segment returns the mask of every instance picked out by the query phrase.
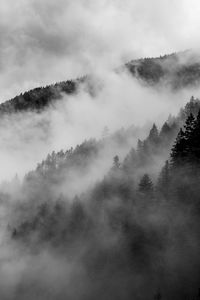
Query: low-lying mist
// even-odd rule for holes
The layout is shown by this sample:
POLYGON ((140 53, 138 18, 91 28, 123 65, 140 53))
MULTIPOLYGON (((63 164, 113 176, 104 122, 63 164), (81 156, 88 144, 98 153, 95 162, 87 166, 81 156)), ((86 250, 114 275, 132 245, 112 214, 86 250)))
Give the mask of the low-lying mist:
POLYGON ((28 0, 0 0, 0 102, 33 88, 73 78, 86 79, 64 83, 65 88, 61 99, 54 100, 54 96, 59 94, 61 85, 51 86, 47 89, 33 90, 25 99, 22 95, 7 102, 0 112, 0 300, 200 300, 200 199, 200 114, 199 85, 200 72, 199 45, 200 5, 198 0, 150 0, 28 0), (137 59, 160 55, 164 55, 156 59, 137 59), (196 51, 183 51, 192 47, 196 51), (30 106, 38 111, 27 110, 30 106), (76 91, 76 82, 81 82, 76 91), (166 55, 175 51, 179 54, 166 55), (190 98, 189 106, 184 107, 190 98), (180 124, 184 129, 179 132, 180 124), (18 111, 14 111, 16 102, 18 111), (134 68, 134 63, 141 68, 134 68))
MULTIPOLYGON (((72 96, 63 95, 63 99, 56 101, 41 113, 31 112, 19 113, 3 116, 0 122, 0 162, 2 167, 0 173, 0 180, 11 180, 17 172, 23 183, 12 181, 7 188, 1 190, 0 212, 1 216, 0 255, 0 298, 4 300, 43 299, 88 299, 142 299, 158 297, 161 289, 167 299, 171 299, 171 295, 182 300, 180 296, 192 293, 197 289, 198 271, 194 271, 194 264, 199 265, 198 251, 199 247, 196 216, 192 210, 189 214, 185 212, 185 207, 163 202, 158 203, 156 198, 139 196, 134 189, 137 184, 132 178, 121 176, 116 169, 118 162, 113 167, 113 156, 119 155, 120 165, 132 147, 136 147, 138 138, 145 139, 153 123, 162 126, 170 114, 176 115, 193 93, 198 96, 199 90, 182 90, 175 93, 167 89, 158 89, 142 85, 127 73, 99 72, 90 77, 90 90, 87 85, 81 86, 78 92, 72 96), (32 170, 51 152, 69 149, 89 138, 95 138, 100 150, 83 170, 76 166, 64 169, 61 177, 56 177, 57 168, 50 172, 53 178, 39 176, 37 172, 23 180, 25 174, 32 170), (121 129, 122 137, 128 129, 132 134, 125 141, 115 137, 115 132, 121 129), (189 281, 188 288, 183 286, 189 281), (181 246, 185 238, 186 244, 181 246)), ((157 157, 156 165, 150 165, 148 171, 156 176, 166 157, 157 157)), ((75 157, 82 160, 84 156, 75 157)))
POLYGON ((92 92, 88 90, 88 86, 82 86, 78 93, 72 96, 63 95, 63 99, 56 102, 42 112, 41 113, 29 112, 13 114, 2 117, 0 121, 0 162, 2 166, 0 173, 0 180, 9 180, 17 174, 22 177, 29 171, 35 168, 37 164, 51 152, 74 147, 89 138, 101 138, 105 126, 108 127, 110 134, 122 127, 127 128, 133 125, 141 130, 136 133, 134 147, 138 138, 144 138, 154 121, 159 127, 168 118, 169 114, 177 114, 180 108, 187 102, 190 97, 192 92, 198 96, 199 90, 184 90, 174 93, 166 89, 159 90, 141 85, 141 84, 126 73, 118 74, 111 72, 101 72, 90 77, 92 92))

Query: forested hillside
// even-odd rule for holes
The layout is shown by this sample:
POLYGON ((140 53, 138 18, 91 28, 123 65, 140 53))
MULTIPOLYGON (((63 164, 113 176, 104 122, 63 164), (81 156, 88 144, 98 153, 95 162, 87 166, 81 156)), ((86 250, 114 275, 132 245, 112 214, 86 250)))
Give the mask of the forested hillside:
MULTIPOLYGON (((118 74, 122 73, 127 69, 134 78, 138 79, 140 83, 146 84, 149 86, 157 86, 160 88, 165 88, 167 87, 173 90, 180 90, 181 88, 196 87, 200 82, 200 60, 197 55, 189 51, 176 53, 170 55, 166 55, 158 58, 147 58, 130 61, 121 68, 117 70, 118 74)), ((16 112, 31 111, 42 111, 42 110, 60 99, 62 99, 63 95, 71 95, 77 92, 82 85, 82 84, 86 85, 86 90, 92 95, 94 91, 93 83, 91 81, 90 75, 86 75, 78 79, 64 81, 44 87, 39 87, 19 95, 5 102, 0 104, 0 114, 2 115, 16 112)))
POLYGON ((200 0, 194 0, 130 0, 0 0, 0 226, 0 300, 200 300, 200 41, 199 37, 200 19, 200 0))
MULTIPOLYGON (((33 170, 27 174, 21 184, 17 178, 1 187, 1 205, 7 212, 7 238, 22 250, 20 255, 40 256, 45 252, 51 257, 48 267, 50 271, 56 256, 63 259, 61 268, 64 277, 70 261, 70 271, 68 275, 72 281, 70 288, 61 280, 60 285, 48 290, 44 286, 44 278, 33 268, 27 277, 15 287, 16 299, 32 299, 36 296, 63 299, 83 299, 82 294, 87 299, 107 299, 108 295, 110 299, 199 299, 200 261, 199 223, 200 207, 199 193, 200 159, 200 101, 193 96, 177 116, 170 116, 159 130, 154 123, 146 139, 138 141, 137 149, 132 146, 134 129, 122 129, 113 134, 109 134, 106 128, 101 140, 90 139, 74 148, 52 153, 33 170), (97 180, 91 180, 101 167, 107 155, 106 167, 97 180), (76 286, 79 282, 84 283, 77 292, 76 286), (116 153, 111 160, 114 148, 116 153), (83 180, 89 178, 88 182, 83 180)), ((43 272, 47 284, 52 280, 43 272)))
POLYGON ((126 66, 132 75, 140 80, 145 83, 151 85, 159 85, 159 87, 165 87, 167 86, 175 90, 188 87, 197 86, 200 82, 200 63, 198 57, 193 56, 191 51, 184 51, 186 52, 176 53, 169 55, 161 56, 157 58, 146 58, 132 61, 126 64, 126 66))
POLYGON ((54 102, 62 98, 63 94, 72 94, 76 92, 79 84, 85 80, 83 78, 76 80, 71 80, 65 81, 44 87, 39 87, 19 95, 1 104, 0 105, 0 114, 2 115, 16 112, 27 111, 35 110, 39 112, 40 111, 47 107, 54 102))

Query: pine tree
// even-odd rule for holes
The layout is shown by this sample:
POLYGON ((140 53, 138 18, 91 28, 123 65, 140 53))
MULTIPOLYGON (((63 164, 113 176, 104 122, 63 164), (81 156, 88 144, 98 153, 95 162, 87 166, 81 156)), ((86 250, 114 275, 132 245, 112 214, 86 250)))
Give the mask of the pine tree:
POLYGON ((187 119, 184 126, 185 130, 185 134, 184 132, 185 138, 185 147, 184 151, 185 161, 189 162, 191 163, 193 159, 194 154, 193 152, 193 148, 194 136, 193 138, 195 128, 196 126, 196 121, 192 113, 191 112, 187 119))
POLYGON ((177 166, 182 163, 185 156, 184 150, 185 151, 186 140, 184 130, 183 132, 182 128, 181 128, 177 136, 174 146, 172 148, 170 156, 171 156, 171 164, 173 167, 177 166))
POLYGON ((167 197, 168 196, 170 180, 170 169, 168 159, 165 163, 164 167, 162 169, 158 179, 158 183, 157 185, 158 189, 163 195, 167 197))
POLYGON ((191 138, 191 134, 192 134, 195 128, 195 124, 196 125, 195 119, 192 113, 191 112, 187 119, 184 126, 185 130, 185 139, 188 140, 191 138))
POLYGON ((136 153, 137 153, 137 165, 141 167, 142 166, 143 166, 148 162, 149 158, 149 149, 150 151, 149 146, 148 139, 147 139, 143 141, 142 141, 139 139, 138 141, 136 153))
POLYGON ((195 165, 193 164, 198 160, 200 160, 200 113, 199 113, 196 120, 192 114, 189 115, 186 121, 184 126, 185 130, 180 129, 175 144, 172 149, 171 156, 171 161, 173 166, 187 163, 191 165, 195 165))
POLYGON ((174 134, 174 130, 172 126, 168 126, 170 125, 166 122, 165 122, 162 127, 160 131, 159 138, 160 143, 161 147, 164 147, 167 146, 167 148, 174 134))
POLYGON ((133 171, 134 168, 136 163, 137 163, 137 154, 135 149, 133 147, 125 158, 123 164, 123 170, 127 171, 125 172, 129 172, 133 171))
POLYGON ((140 155, 142 153, 143 149, 143 142, 139 139, 138 138, 137 147, 137 153, 140 155))
POLYGON ((195 99, 193 95, 190 100, 191 101, 186 104, 184 109, 186 117, 190 115, 191 113, 195 116, 197 116, 200 106, 200 104, 199 99, 195 99))
POLYGON ((152 129, 151 129, 148 137, 148 141, 152 144, 157 144, 159 140, 159 136, 157 127, 154 122, 152 129))
POLYGON ((162 127, 160 133, 160 135, 158 135, 162 138, 165 138, 166 137, 171 133, 171 129, 167 122, 165 122, 162 127))
POLYGON ((139 185, 139 190, 140 192, 145 194, 149 194, 153 192, 153 184, 148 174, 144 174, 144 175, 141 179, 139 185))
POLYGON ((199 163, 200 161, 200 110, 197 116, 195 124, 193 130, 191 134, 190 144, 191 150, 191 156, 193 160, 194 163, 199 163))

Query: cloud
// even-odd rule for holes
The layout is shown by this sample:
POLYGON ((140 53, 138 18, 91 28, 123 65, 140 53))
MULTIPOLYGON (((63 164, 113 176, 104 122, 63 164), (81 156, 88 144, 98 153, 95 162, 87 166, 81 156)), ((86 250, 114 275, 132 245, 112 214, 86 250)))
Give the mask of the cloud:
MULTIPOLYGON (((13 177, 15 173, 23 174, 34 167, 51 151, 74 146, 86 138, 99 137, 104 126, 108 126, 112 130, 133 124, 143 126, 146 121, 161 123, 166 119, 169 113, 177 113, 178 109, 191 97, 191 91, 181 91, 175 95, 166 91, 160 92, 142 87, 126 74, 117 75, 112 72, 113 68, 134 57, 156 55, 197 45, 197 29, 193 24, 198 21, 198 15, 199 3, 194 0, 190 1, 185 0, 180 3, 173 0, 153 1, 136 0, 132 1, 124 0, 79 0, 73 1, 65 0, 42 0, 20 0, 16 2, 1 0, 0 31, 1 35, 0 46, 0 96, 1 101, 33 87, 90 73, 96 86, 102 84, 103 88, 97 92, 97 96, 93 98, 83 90, 75 97, 66 97, 64 101, 54 109, 49 109, 40 115, 32 114, 14 116, 2 123, 0 146, 2 173, 0 171, 0 179, 13 177), (187 38, 194 42, 187 45, 187 38)), ((199 91, 193 92, 195 96, 199 96, 199 91)))
POLYGON ((187 0, 181 1, 167 0, 135 1, 121 0, 84 0, 68 1, 60 0, 56 1, 20 0, 15 3, 11 0, 1 0, 0 23, 1 43, 0 52, 0 97, 2 101, 23 91, 37 86, 82 75, 100 68, 112 68, 130 59, 137 57, 158 55, 173 51, 183 50, 187 48, 197 47, 198 42, 198 31, 200 6, 198 0, 187 0))
MULTIPOLYGON (((127 74, 116 74, 110 70, 132 58, 143 56, 151 56, 198 46, 198 18, 200 5, 197 0, 162 0, 153 0, 149 1, 141 0, 21 0, 1 0, 0 23, 0 98, 3 100, 33 87, 90 73, 96 90, 96 96, 91 96, 83 88, 77 96, 64 96, 63 100, 39 114, 32 112, 12 115, 0 120, 0 179, 11 179, 17 172, 21 177, 33 168, 51 151, 69 148, 91 137, 100 137, 102 130, 106 125, 113 131, 123 126, 127 127, 132 124, 143 126, 147 121, 162 124, 171 112, 175 114, 191 95, 191 91, 184 90, 174 93, 165 90, 160 91, 142 86, 127 74)), ((144 276, 148 280, 143 282, 138 274, 143 273, 140 263, 140 250, 135 265, 140 271, 131 272, 131 276, 123 276, 124 271, 115 274, 108 263, 108 275, 101 280, 97 271, 91 286, 91 274, 87 277, 85 273, 88 262, 96 263, 98 251, 103 249, 103 263, 107 264, 107 251, 104 259, 104 247, 112 248, 113 235, 106 237, 104 226, 97 230, 98 238, 91 241, 85 240, 78 252, 75 248, 69 262, 67 257, 63 258, 60 253, 51 253, 45 249, 40 254, 28 253, 23 247, 11 242, 7 235, 7 225, 13 218, 9 216, 11 203, 7 199, 0 208, 1 217, 0 254, 1 265, 0 278, 2 299, 18 299, 36 299, 39 293, 42 300, 46 297, 65 299, 83 298, 83 292, 95 293, 100 297, 99 291, 104 292, 107 282, 117 282, 117 297, 121 299, 126 286, 133 286, 135 291, 148 291, 149 273, 144 276), (86 258, 79 257, 79 251, 86 252, 86 258)), ((156 202, 156 209, 150 209, 151 214, 142 211, 141 223, 152 237, 151 224, 157 223, 155 228, 161 228, 162 239, 164 235, 161 224, 166 223, 170 230, 178 223, 178 228, 184 228, 185 218, 177 221, 177 211, 171 208, 168 213, 168 208, 157 207, 156 202)), ((63 189, 70 185, 71 193, 78 192, 104 175, 112 162, 113 153, 111 152, 100 158, 83 179, 74 174, 73 185, 67 181, 63 189)), ((167 270, 174 271, 174 265, 185 262, 184 266, 191 263, 191 256, 196 263, 199 251, 194 249, 186 262, 184 257, 179 255, 181 249, 178 244, 177 248, 167 248, 167 270)), ((18 195, 15 190, 9 192, 14 194, 14 198, 18 204, 27 196, 23 189, 23 195, 18 195)), ((119 255, 126 272, 126 264, 131 265, 125 250, 125 256, 119 255)), ((116 250, 121 244, 113 243, 115 251, 111 265, 116 265, 116 250)), ((152 258, 153 263, 158 260, 154 250, 152 258)), ((114 154, 119 154, 119 147, 115 147, 114 154)), ((33 199, 32 206, 36 205, 38 199, 33 199)), ((169 283, 173 282, 175 276, 170 276, 169 283)), ((199 90, 196 90, 194 95, 199 96, 199 90)), ((20 214, 25 214, 20 205, 20 214)), ((165 260, 165 247, 162 253, 165 260)), ((176 242, 178 236, 172 236, 176 242)), ((18 218, 17 211, 13 215, 18 218)), ((112 283, 108 289, 112 291, 112 283)), ((95 264, 94 271, 99 266, 95 264)), ((175 274, 185 274, 181 271, 175 274)), ((152 273, 157 277, 157 271, 152 273)), ((190 276, 191 281, 196 276, 190 276)), ((148 254, 152 252, 147 248, 148 254)), ((44 198, 46 197, 44 186, 44 198)), ((146 247, 142 238, 142 244, 146 247)))
MULTIPOLYGON (((191 90, 182 90, 175 93, 165 90, 156 90, 152 88, 142 86, 127 73, 117 74, 115 72, 101 71, 91 78, 93 87, 95 87, 95 95, 90 95, 87 91, 85 85, 75 96, 63 95, 63 100, 60 100, 39 114, 34 112, 13 114, 0 120, 0 163, 1 167, 0 172, 0 181, 13 178, 16 173, 21 177, 31 170, 36 168, 37 163, 41 162, 47 155, 53 151, 67 150, 81 143, 86 139, 93 138, 100 139, 104 127, 108 126, 111 133, 122 127, 127 128, 132 125, 138 126, 146 130, 139 130, 135 137, 135 143, 129 146, 135 146, 138 138, 146 137, 148 131, 154 122, 160 127, 166 121, 170 113, 176 115, 181 107, 188 101, 191 96, 191 90)), ((99 166, 94 165, 95 172, 91 170, 94 180, 103 176, 112 163, 112 157, 117 154, 115 146, 109 155, 104 155, 101 173, 99 166), (98 176, 93 176, 96 172, 98 176)), ((192 91, 196 97, 200 95, 199 89, 192 91)), ((128 146, 123 152, 125 155, 130 150, 128 146)), ((117 149, 119 155, 121 150, 117 149)))

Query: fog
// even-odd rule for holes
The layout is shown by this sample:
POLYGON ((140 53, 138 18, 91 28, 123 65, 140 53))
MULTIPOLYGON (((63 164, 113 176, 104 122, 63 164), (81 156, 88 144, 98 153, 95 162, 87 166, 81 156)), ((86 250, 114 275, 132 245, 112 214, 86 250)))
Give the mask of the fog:
POLYGON ((185 0, 181 1, 167 0, 153 0, 149 2, 143 0, 125 1, 119 0, 115 1, 109 0, 83 0, 68 1, 60 0, 56 1, 20 0, 15 3, 11 0, 1 0, 0 21, 1 42, 0 53, 0 96, 1 102, 10 98, 28 89, 58 81, 64 80, 87 74, 97 69, 117 67, 128 60, 145 56, 157 56, 168 53, 193 48, 199 48, 198 38, 199 16, 200 6, 198 0, 185 0))
POLYGON ((147 87, 143 86, 127 73, 116 74, 115 72, 102 71, 92 75, 90 79, 94 87, 94 93, 91 95, 87 90, 87 86, 83 85, 77 94, 71 96, 67 95, 40 113, 29 112, 13 114, 3 117, 1 121, 0 131, 1 135, 0 148, 0 163, 2 167, 0 171, 0 181, 11 179, 17 174, 22 178, 26 172, 36 168, 37 163, 41 162, 47 155, 53 151, 66 150, 81 143, 86 139, 93 138, 101 138, 104 127, 107 126, 111 134, 122 127, 127 128, 132 125, 140 128, 139 133, 135 137, 135 141, 131 146, 135 146, 138 138, 144 138, 154 122, 160 127, 168 118, 169 114, 176 115, 180 109, 188 102, 192 94, 198 97, 199 93, 198 89, 181 90, 175 93, 166 88, 159 90, 155 88, 147 87))
MULTIPOLYGON (((164 294, 163 299, 182 300, 189 296, 195 297, 199 281, 199 227, 198 184, 186 168, 181 176, 175 173, 168 199, 158 190, 157 179, 164 162, 169 156, 168 149, 156 155, 151 163, 138 168, 130 161, 131 173, 124 168, 124 159, 132 148, 136 148, 138 139, 146 139, 154 122, 160 129, 170 114, 176 116, 193 95, 200 98, 200 88, 195 87, 173 90, 163 82, 160 86, 149 86, 132 77, 127 71, 118 69, 127 61, 142 57, 158 56, 194 47, 196 54, 200 48, 198 36, 200 5, 198 0, 150 0, 74 0, 18 0, 0 0, 0 103, 32 88, 86 75, 93 92, 88 89, 87 82, 79 86, 77 93, 70 95, 65 94, 40 112, 26 111, 2 116, 0 120, 0 183, 0 233, 0 300, 66 299, 71 300, 95 299, 136 300, 151 299, 160 300, 159 291, 164 294), (65 165, 59 174, 57 166, 46 173, 36 167, 50 152, 71 149, 92 138, 96 139, 98 151, 90 158, 79 153, 71 165, 65 165), (152 176, 154 188, 148 195, 139 191, 139 180, 146 171, 152 176), (121 128, 126 140, 115 139, 113 134, 121 128), (188 197, 194 199, 194 204, 181 201, 188 197), (104 127, 108 127, 107 137, 103 137, 104 127), (182 183, 180 194, 176 180, 182 183), (131 137, 124 133, 131 128, 131 137), (113 161, 115 155, 119 155, 119 160, 113 161), (84 157, 87 166, 81 164, 84 157)), ((180 64, 191 61, 191 57, 184 54, 180 57, 180 64)), ((173 65, 168 59, 166 68, 173 69, 173 65)), ((199 55, 195 56, 195 61, 199 61, 199 55)))

